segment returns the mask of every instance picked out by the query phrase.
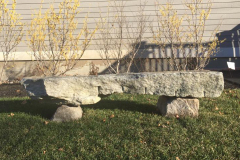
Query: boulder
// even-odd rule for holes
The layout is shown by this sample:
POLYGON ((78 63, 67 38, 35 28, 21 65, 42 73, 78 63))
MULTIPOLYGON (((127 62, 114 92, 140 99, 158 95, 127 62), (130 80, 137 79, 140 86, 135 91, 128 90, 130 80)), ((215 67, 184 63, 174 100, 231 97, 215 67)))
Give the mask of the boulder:
POLYGON ((59 107, 58 108, 53 116, 52 121, 61 122, 67 122, 69 121, 81 119, 82 117, 83 112, 80 106, 76 107, 72 107, 65 105, 63 105, 59 107))
POLYGON ((101 100, 97 95, 106 95, 116 93, 145 94, 165 96, 178 97, 216 97, 220 96, 224 88, 224 81, 222 72, 202 71, 189 71, 173 72, 169 71, 167 72, 157 72, 141 73, 110 75, 86 76, 53 77, 37 78, 24 78, 21 82, 24 86, 28 93, 31 98, 36 98, 53 97, 59 99, 65 100, 72 104, 76 105, 87 104, 92 104, 96 103, 101 100))
POLYGON ((172 97, 160 96, 158 100, 157 107, 160 112, 163 116, 171 117, 175 116, 184 117, 188 116, 189 117, 196 117, 198 116, 199 104, 199 100, 194 98, 182 98, 172 97))

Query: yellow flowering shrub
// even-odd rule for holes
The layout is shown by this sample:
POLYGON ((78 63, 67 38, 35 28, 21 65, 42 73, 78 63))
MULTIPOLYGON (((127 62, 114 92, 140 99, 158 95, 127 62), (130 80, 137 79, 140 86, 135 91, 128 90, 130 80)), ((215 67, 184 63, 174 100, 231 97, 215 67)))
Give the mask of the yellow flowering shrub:
POLYGON ((0 52, 2 53, 3 57, 3 66, 1 70, 0 81, 1 82, 3 75, 5 69, 10 59, 10 54, 16 49, 17 45, 21 42, 23 35, 23 23, 21 22, 21 18, 19 14, 16 13, 16 0, 12 0, 12 3, 11 8, 8 8, 8 1, 6 0, 0 0, 0 52))
POLYGON ((46 76, 56 76, 65 74, 69 70, 73 69, 76 64, 76 60, 80 59, 89 45, 94 35, 97 30, 97 27, 92 31, 89 30, 87 26, 87 15, 83 22, 84 22, 82 27, 79 32, 77 28, 78 24, 76 17, 80 13, 79 9, 80 3, 78 0, 64 0, 60 4, 58 9, 55 9, 52 4, 47 11, 43 13, 42 8, 37 11, 35 15, 32 16, 31 24, 27 32, 28 41, 28 45, 31 49, 33 53, 35 59, 38 63, 38 70, 46 76))
POLYGON ((208 40, 204 39, 204 35, 206 27, 206 21, 208 20, 211 10, 212 5, 211 0, 208 0, 205 6, 202 0, 191 0, 183 2, 189 14, 182 15, 178 15, 176 8, 175 10, 172 3, 168 3, 165 5, 159 5, 159 14, 157 14, 158 21, 158 25, 157 29, 152 28, 153 38, 153 42, 158 45, 161 49, 162 57, 168 59, 168 61, 173 70, 200 70, 204 68, 209 62, 211 56, 217 52, 218 45, 221 43, 216 36, 218 29, 220 26, 219 24, 213 32, 212 30, 211 36, 208 40), (183 21, 185 21, 185 25, 183 25, 183 21), (168 49, 168 51, 165 50, 168 49))

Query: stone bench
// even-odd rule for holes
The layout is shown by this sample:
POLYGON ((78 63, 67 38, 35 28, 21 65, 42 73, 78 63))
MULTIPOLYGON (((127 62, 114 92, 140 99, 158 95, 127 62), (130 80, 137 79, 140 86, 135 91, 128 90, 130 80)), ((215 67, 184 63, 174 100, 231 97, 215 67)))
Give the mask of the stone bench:
POLYGON ((180 116, 198 116, 199 102, 197 98, 208 97, 216 97, 220 96, 224 88, 224 80, 221 72, 203 71, 191 71, 171 72, 166 72, 134 73, 132 74, 106 75, 90 76, 53 77, 35 78, 25 78, 21 81, 30 97, 34 99, 39 99, 51 97, 63 100, 75 106, 98 103, 101 99, 98 95, 107 95, 115 93, 143 94, 158 95, 160 96, 157 105, 162 115, 169 116, 179 115, 180 116))

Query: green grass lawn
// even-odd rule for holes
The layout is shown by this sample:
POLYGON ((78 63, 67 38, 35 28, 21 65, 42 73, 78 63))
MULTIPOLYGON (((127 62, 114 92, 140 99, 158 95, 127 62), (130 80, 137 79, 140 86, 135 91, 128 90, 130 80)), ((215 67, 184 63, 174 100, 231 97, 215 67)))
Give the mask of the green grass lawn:
POLYGON ((207 98, 200 99, 199 118, 169 118, 163 117, 157 113, 155 106, 157 102, 158 96, 140 95, 116 94, 103 98, 102 101, 94 105, 82 106, 84 113, 83 118, 78 121, 63 123, 52 122, 49 120, 58 106, 52 104, 40 101, 34 101, 27 98, 0 98, 0 159, 12 160, 25 159, 79 159, 88 160, 101 159, 105 160, 110 159, 166 159, 181 160, 192 159, 200 160, 205 159, 210 160, 217 159, 221 160, 240 159, 240 90, 225 90, 221 97, 213 99, 207 98))

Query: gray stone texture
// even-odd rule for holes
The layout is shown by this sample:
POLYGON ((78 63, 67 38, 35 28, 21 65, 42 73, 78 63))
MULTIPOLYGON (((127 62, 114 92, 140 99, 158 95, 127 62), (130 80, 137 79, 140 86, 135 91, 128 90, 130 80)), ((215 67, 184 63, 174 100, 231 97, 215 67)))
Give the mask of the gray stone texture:
POLYGON ((82 118, 82 114, 83 112, 80 106, 76 107, 72 107, 65 105, 63 105, 58 108, 53 116, 52 121, 61 122, 66 122, 74 120, 78 120, 78 119, 82 118))
POLYGON ((199 101, 198 99, 190 98, 182 98, 172 97, 160 96, 158 100, 157 107, 160 112, 163 116, 171 117, 176 116, 183 117, 187 116, 188 117, 197 117, 198 115, 199 105, 199 101))
POLYGON ((65 100, 69 103, 77 105, 82 104, 92 104, 96 103, 101 100, 97 95, 106 95, 116 93, 145 94, 165 96, 180 97, 216 97, 220 96, 224 88, 224 81, 223 76, 221 72, 199 71, 191 71, 173 72, 169 71, 167 72, 136 73, 130 74, 107 75, 89 76, 82 76, 60 77, 32 78, 24 78, 21 82, 24 86, 28 93, 30 97, 35 98, 52 97, 65 100))

